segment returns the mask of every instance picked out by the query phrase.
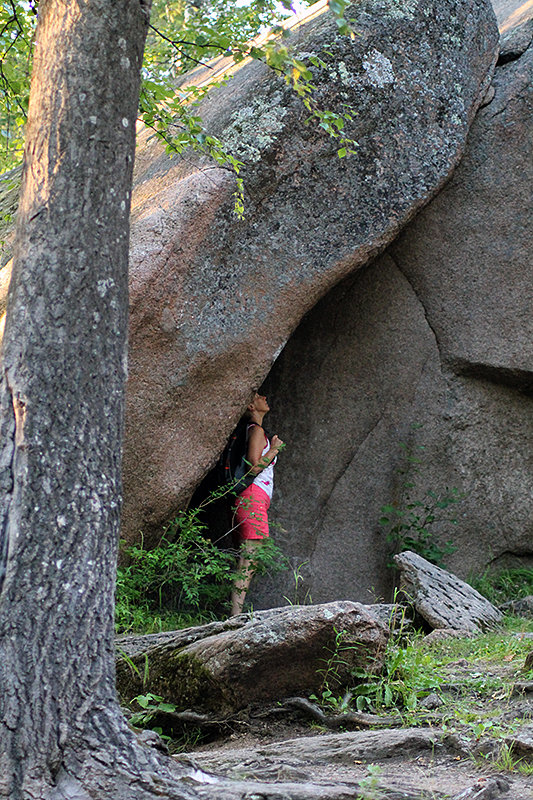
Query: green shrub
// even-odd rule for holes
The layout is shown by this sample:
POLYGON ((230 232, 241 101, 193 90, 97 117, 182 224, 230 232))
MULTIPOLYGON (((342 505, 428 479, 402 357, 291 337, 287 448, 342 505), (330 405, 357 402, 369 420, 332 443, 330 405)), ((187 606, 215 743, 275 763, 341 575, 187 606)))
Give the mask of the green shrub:
MULTIPOLYGON (((399 443, 405 454, 404 464, 397 470, 402 479, 399 501, 381 507, 381 516, 379 523, 386 535, 386 540, 392 547, 393 553, 411 550, 437 566, 443 566, 445 556, 454 552, 457 548, 450 539, 441 544, 436 535, 435 526, 445 523, 456 525, 456 519, 448 514, 448 509, 462 500, 464 496, 457 488, 429 489, 421 496, 416 494, 415 485, 409 477, 419 473, 422 460, 404 443, 399 443)), ((395 567, 392 557, 388 566, 395 567)), ((424 446, 418 446, 417 450, 424 451, 424 446)))
POLYGON ((447 489, 439 493, 430 490, 420 499, 416 499, 410 495, 404 496, 403 503, 400 507, 392 505, 382 506, 381 511, 380 525, 385 529, 387 542, 391 544, 395 553, 410 550, 420 555, 428 561, 439 566, 443 565, 445 556, 452 553, 457 549, 450 539, 441 544, 437 540, 433 528, 434 524, 445 521, 453 524, 457 523, 454 518, 447 517, 444 513, 448 507, 460 501, 462 497, 457 488, 447 489))
POLYGON ((443 677, 433 657, 419 647, 419 641, 416 637, 410 643, 402 643, 399 636, 390 638, 386 651, 382 673, 378 675, 370 675, 363 670, 354 670, 354 677, 358 682, 353 690, 354 706, 360 711, 381 712, 386 709, 396 708, 403 713, 413 712, 421 699, 438 689, 443 677))
POLYGON ((119 568, 117 579, 117 607, 123 628, 129 615, 132 624, 139 609, 145 612, 176 611, 198 614, 211 611, 224 599, 233 574, 235 561, 233 554, 219 549, 204 535, 205 526, 198 521, 197 510, 180 513, 165 529, 157 547, 146 549, 143 542, 123 548, 129 566, 119 568))
MULTIPOLYGON (((353 708, 359 711, 381 714, 395 711, 402 715, 404 724, 411 725, 427 724, 427 713, 419 703, 430 693, 437 693, 444 702, 442 714, 451 720, 456 719, 463 725, 479 724, 481 713, 477 703, 481 697, 488 702, 495 697, 496 692, 512 692, 512 682, 506 687, 498 670, 494 672, 489 668, 491 664, 503 666, 510 671, 522 664, 530 649, 529 640, 522 635, 517 637, 507 619, 504 628, 477 636, 427 643, 421 634, 416 633, 406 636, 402 626, 392 633, 387 643, 382 670, 377 674, 358 668, 352 670, 353 684, 347 693, 335 696, 329 689, 313 699, 329 712, 341 713, 353 708), (450 680, 455 687, 448 699, 444 690, 450 690, 450 680), (466 671, 460 662, 469 663, 466 671)), ((533 623, 523 620, 522 633, 533 627, 533 623)))
MULTIPOLYGON (((134 631, 148 632, 183 627, 213 620, 221 615, 230 596, 233 583, 236 577, 236 550, 220 550, 216 544, 206 537, 207 526, 198 519, 201 509, 196 508, 182 512, 165 528, 157 547, 145 549, 143 542, 132 546, 122 546, 128 565, 118 569, 116 595, 116 626, 119 632, 134 631)), ((258 575, 286 569, 286 559, 271 539, 266 539, 256 553, 255 571, 258 575)))

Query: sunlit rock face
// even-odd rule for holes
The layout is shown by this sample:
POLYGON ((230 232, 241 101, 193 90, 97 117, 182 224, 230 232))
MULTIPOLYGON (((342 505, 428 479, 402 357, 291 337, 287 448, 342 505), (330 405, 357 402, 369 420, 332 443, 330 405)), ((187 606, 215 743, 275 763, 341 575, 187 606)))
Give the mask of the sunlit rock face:
MULTIPOLYGON (((496 57, 497 31, 490 3, 477 0, 364 0, 351 8, 358 34, 353 40, 338 35, 323 3, 313 6, 293 34, 297 55, 319 55, 327 65, 314 73, 320 108, 340 110, 347 105, 356 113, 346 132, 359 143, 354 157, 338 159, 337 144, 312 123, 305 125, 307 113, 285 84, 257 62, 234 67, 231 82, 208 98, 200 109, 208 128, 242 159, 246 196, 245 221, 238 221, 233 213, 235 182, 231 172, 193 155, 171 160, 154 141, 144 140, 139 149, 132 212, 130 372, 124 455, 124 532, 127 537, 149 532, 183 502, 216 456, 245 405, 251 388, 262 381, 303 316, 338 282, 352 274, 383 250, 420 208, 437 193, 461 158, 470 124, 487 91, 496 57)), ((417 310, 417 326, 427 325, 415 293, 388 257, 379 271, 382 283, 394 278, 417 310)), ((342 414, 334 384, 323 396, 328 415, 342 414)), ((306 448, 288 432, 295 453, 306 448)), ((223 59, 215 64, 215 72, 231 68, 223 59)), ((408 357, 401 360, 410 374, 416 369, 408 357)), ((358 314, 369 316, 361 298, 358 314)), ((325 431, 320 450, 330 447, 325 431)), ((314 487, 319 496, 327 491, 324 485, 314 487)), ((297 390, 307 381, 303 370, 297 390)), ((378 404, 370 414, 380 415, 378 404)))
MULTIPOLYGON (((442 494, 447 487, 457 487, 465 496, 462 502, 440 513, 458 521, 430 526, 441 543, 450 537, 458 547, 445 563, 462 578, 487 566, 533 565, 533 532, 531 510, 531 479, 533 464, 533 282, 531 193, 533 184, 533 48, 531 44, 524 54, 496 68, 492 98, 476 115, 463 159, 448 184, 380 257, 337 286, 306 316, 272 370, 265 386, 274 402, 269 424, 290 442, 278 465, 274 516, 281 528, 276 535, 295 566, 301 564, 299 596, 309 593, 315 603, 337 596, 363 600, 391 592, 384 532, 379 523, 381 507, 392 502, 405 507, 402 484, 412 482, 411 499, 423 501, 428 490, 442 494), (409 467, 400 443, 420 462, 409 467)), ((253 606, 269 605, 294 592, 294 577, 281 575, 276 582, 258 584, 253 606)))

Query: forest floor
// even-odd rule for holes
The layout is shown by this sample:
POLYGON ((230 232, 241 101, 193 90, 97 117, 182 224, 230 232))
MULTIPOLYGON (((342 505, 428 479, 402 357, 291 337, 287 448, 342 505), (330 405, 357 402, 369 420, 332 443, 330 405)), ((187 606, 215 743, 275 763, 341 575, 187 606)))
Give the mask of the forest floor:
POLYGON ((525 647, 533 647, 533 633, 509 633, 507 651, 503 640, 496 657, 490 653, 490 640, 485 643, 486 658, 480 658, 480 648, 455 642, 450 645, 450 652, 460 656, 438 666, 438 691, 432 694, 434 707, 408 712, 398 727, 375 730, 348 729, 334 732, 309 721, 297 710, 280 705, 249 709, 226 723, 212 741, 185 744, 187 751, 174 755, 176 760, 222 778, 258 781, 262 788, 257 798, 326 798, 330 800, 459 800, 533 800, 533 681, 523 670, 525 647), (311 787, 303 795, 297 791, 297 785, 311 787))

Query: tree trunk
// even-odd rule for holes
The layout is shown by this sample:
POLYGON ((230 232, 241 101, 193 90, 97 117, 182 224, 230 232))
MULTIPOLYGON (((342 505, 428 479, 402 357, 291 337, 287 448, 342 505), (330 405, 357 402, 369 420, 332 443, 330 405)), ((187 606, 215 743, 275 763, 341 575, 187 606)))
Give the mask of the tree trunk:
POLYGON ((11 798, 149 797, 156 758, 139 746, 121 715, 114 691, 114 610, 113 593, 120 510, 120 470, 128 304, 127 273, 130 196, 141 63, 151 0, 40 0, 23 181, 5 338, 1 394, 3 444, 0 453, 0 543, 2 592, 0 596, 0 796, 11 798))
MULTIPOLYGON (((219 779, 201 787, 201 771, 176 767, 173 761, 141 745, 126 723, 116 699, 114 672, 114 587, 120 508, 120 473, 128 302, 127 275, 130 195, 141 62, 151 0, 40 0, 24 169, 0 381, 0 763, 0 797, 12 800, 145 800, 156 797, 171 800, 239 800, 254 793, 254 784, 219 779)), ((303 798, 297 786, 290 784, 282 796, 303 798)), ((270 797, 269 785, 261 784, 261 796, 270 797)))

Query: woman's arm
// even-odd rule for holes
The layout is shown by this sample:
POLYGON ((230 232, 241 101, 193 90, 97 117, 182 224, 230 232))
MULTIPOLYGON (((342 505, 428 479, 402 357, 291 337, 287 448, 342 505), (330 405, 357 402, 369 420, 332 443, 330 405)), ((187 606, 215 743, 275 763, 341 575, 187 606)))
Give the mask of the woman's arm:
POLYGON ((277 436, 273 436, 270 448, 264 456, 261 455, 266 443, 266 438, 263 428, 258 425, 254 425, 251 429, 249 434, 247 459, 251 465, 250 473, 257 475, 271 463, 277 455, 280 447, 283 443, 277 436))

